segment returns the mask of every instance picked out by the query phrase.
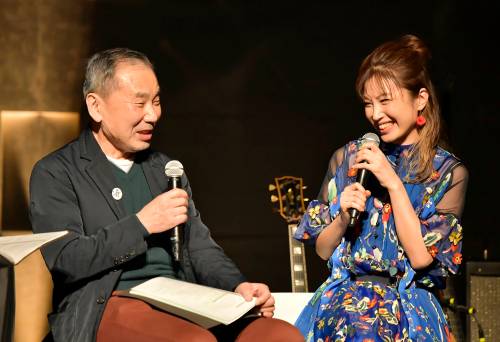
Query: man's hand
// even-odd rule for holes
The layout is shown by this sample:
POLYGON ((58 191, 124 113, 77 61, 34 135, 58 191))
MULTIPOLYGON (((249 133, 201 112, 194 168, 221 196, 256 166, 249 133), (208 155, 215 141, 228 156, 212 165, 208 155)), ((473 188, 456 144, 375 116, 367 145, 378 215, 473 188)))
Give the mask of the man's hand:
POLYGON ((246 301, 250 301, 255 296, 256 307, 259 307, 259 313, 264 317, 273 317, 275 308, 275 301, 271 294, 269 289, 267 285, 260 283, 255 283, 243 282, 236 287, 235 292, 242 295, 246 301))
POLYGON ((143 207, 137 214, 139 220, 150 234, 163 232, 183 223, 187 222, 188 202, 188 194, 182 189, 174 189, 161 194, 143 207))

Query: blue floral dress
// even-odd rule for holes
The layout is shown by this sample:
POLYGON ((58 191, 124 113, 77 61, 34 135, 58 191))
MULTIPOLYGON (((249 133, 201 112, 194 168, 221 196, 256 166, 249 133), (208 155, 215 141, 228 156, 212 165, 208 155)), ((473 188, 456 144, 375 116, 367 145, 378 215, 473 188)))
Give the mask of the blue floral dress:
MULTIPOLYGON (((433 163, 434 170, 429 180, 423 183, 407 183, 407 158, 410 146, 380 145, 398 175, 402 180, 415 211, 421 222, 422 235, 429 252, 435 259, 426 270, 414 271, 398 241, 388 193, 381 187, 367 187, 372 193, 355 229, 348 229, 340 244, 334 251, 328 262, 331 273, 329 277, 317 290, 295 323, 308 341, 445 341, 449 339, 449 330, 445 317, 438 301, 432 292, 435 288, 443 288, 448 272, 456 273, 461 260, 462 229, 459 218, 462 210, 467 180, 467 171, 457 158, 445 150, 438 148, 433 163), (380 277, 367 281, 355 279, 366 279, 366 275, 376 275, 380 277), (376 281, 389 278, 390 282, 376 281)), ((318 200, 312 201, 295 234, 295 238, 307 243, 314 243, 320 233, 340 212, 340 197, 344 188, 356 180, 355 171, 352 167, 360 141, 353 141, 335 153, 318 200)))

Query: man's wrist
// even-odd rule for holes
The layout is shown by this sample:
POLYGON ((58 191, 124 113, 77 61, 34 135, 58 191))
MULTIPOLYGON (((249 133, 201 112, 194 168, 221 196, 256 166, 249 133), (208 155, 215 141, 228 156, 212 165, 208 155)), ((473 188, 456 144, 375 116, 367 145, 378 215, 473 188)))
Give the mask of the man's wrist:
POLYGON ((141 219, 139 215, 139 213, 138 213, 134 215, 136 216, 136 217, 139 222, 141 227, 142 227, 143 231, 143 236, 145 237, 149 237, 147 236, 151 235, 150 231, 148 230, 141 219))

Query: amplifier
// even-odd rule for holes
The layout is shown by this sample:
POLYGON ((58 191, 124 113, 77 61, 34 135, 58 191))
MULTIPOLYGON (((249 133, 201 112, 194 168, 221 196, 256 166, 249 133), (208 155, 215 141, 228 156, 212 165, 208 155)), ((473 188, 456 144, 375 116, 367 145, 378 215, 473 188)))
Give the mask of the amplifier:
POLYGON ((475 308, 475 313, 467 315, 466 333, 467 341, 479 341, 480 336, 486 338, 486 341, 495 341, 499 338, 500 334, 500 262, 466 262, 467 306, 475 308), (479 335, 484 334, 484 336, 479 335))

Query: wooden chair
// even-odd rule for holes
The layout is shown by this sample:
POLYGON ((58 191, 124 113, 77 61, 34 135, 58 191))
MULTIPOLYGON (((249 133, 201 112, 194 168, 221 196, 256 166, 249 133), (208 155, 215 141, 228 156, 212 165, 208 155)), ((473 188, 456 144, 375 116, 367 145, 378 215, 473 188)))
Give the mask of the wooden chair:
POLYGON ((40 342, 47 334, 49 330, 47 315, 51 310, 52 294, 53 285, 51 277, 39 250, 38 250, 16 265, 14 270, 15 274, 15 301, 14 342, 40 342))

